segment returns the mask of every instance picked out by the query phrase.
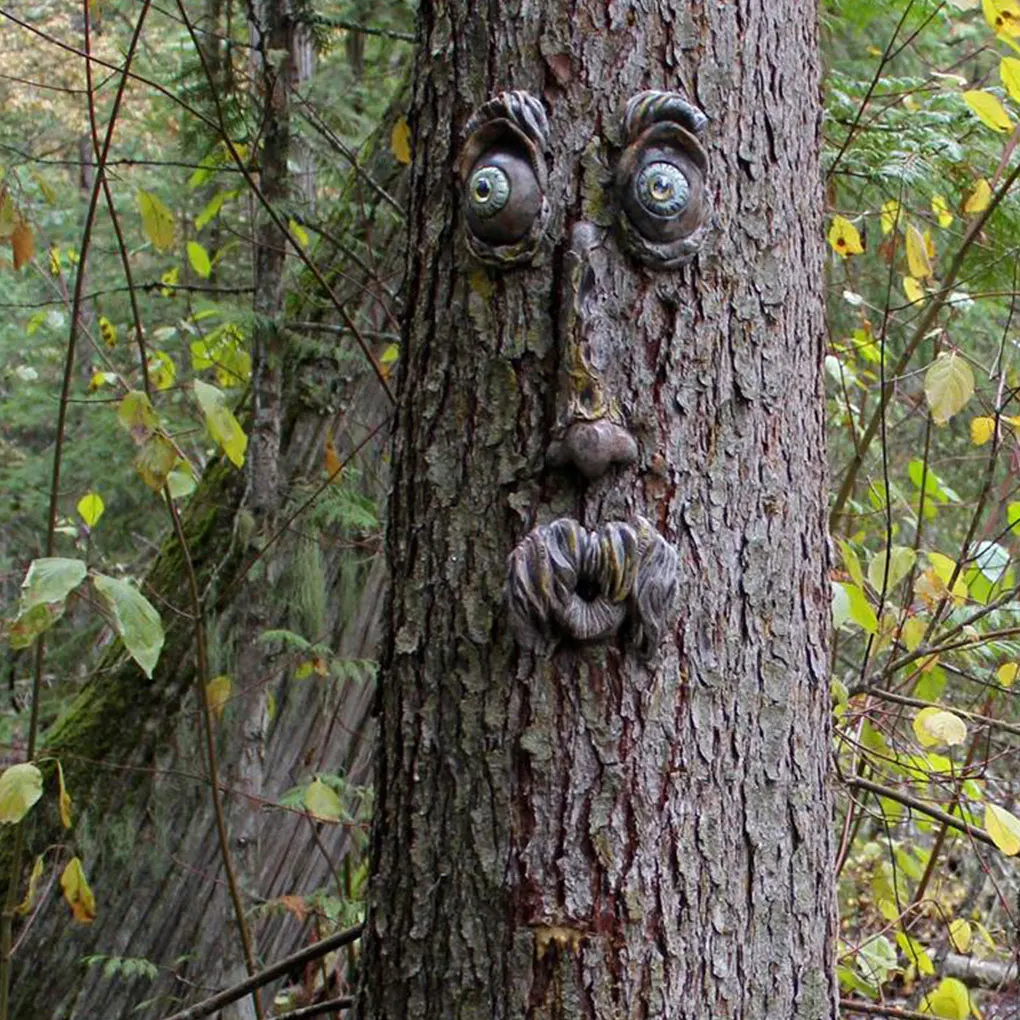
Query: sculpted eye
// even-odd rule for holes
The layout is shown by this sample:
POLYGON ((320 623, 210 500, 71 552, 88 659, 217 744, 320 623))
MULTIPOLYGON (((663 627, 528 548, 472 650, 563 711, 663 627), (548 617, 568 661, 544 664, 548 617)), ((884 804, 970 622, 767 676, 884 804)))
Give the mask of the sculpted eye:
POLYGON ((638 200, 652 215, 669 218, 680 214, 687 205, 690 197, 690 187, 687 179, 679 167, 670 162, 658 161, 645 166, 640 172, 635 182, 635 188, 638 200))
POLYGON ((491 245, 508 245, 519 241, 528 234, 542 207, 542 191, 531 163, 523 156, 511 150, 497 151, 484 153, 469 174, 465 187, 467 222, 469 230, 475 239, 491 245))
POLYGON ((526 92, 502 92, 478 109, 466 125, 467 134, 457 166, 465 215, 467 248, 480 260, 504 268, 533 261, 539 253, 549 215, 549 208, 545 196, 546 174, 545 155, 548 125, 544 109, 539 101, 526 92))
POLYGON ((511 186, 509 178, 498 166, 484 166, 475 170, 468 184, 468 199, 477 215, 483 218, 493 216, 505 207, 511 194, 511 186))
POLYGON ((654 268, 673 268, 690 259, 697 251, 706 232, 710 211, 706 182, 708 160, 700 138, 707 122, 705 116, 678 93, 647 91, 637 95, 628 102, 624 117, 625 134, 630 141, 621 154, 615 171, 615 187, 621 211, 618 221, 622 242, 634 257, 654 268))

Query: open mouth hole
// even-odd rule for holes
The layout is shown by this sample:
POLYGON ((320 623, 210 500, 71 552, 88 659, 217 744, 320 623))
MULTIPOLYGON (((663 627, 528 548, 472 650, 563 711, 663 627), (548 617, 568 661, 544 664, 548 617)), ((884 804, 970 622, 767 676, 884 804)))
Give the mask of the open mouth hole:
POLYGON ((602 593, 599 585, 596 579, 581 576, 578 581, 576 592, 577 596, 584 601, 590 603, 595 601, 602 593))

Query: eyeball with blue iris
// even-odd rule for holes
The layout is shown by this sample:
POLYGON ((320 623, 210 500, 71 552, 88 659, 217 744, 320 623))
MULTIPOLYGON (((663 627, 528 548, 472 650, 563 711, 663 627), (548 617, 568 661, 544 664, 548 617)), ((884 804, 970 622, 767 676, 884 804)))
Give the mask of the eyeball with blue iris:
POLYGON ((615 172, 615 187, 620 207, 619 224, 622 243, 631 254, 648 265, 659 268, 673 268, 691 259, 697 251, 704 236, 709 210, 706 188, 707 157, 698 138, 688 127, 672 120, 660 120, 635 135, 621 156, 615 172))
POLYGON ((530 161, 512 150, 496 149, 482 155, 475 164, 468 177, 465 187, 465 208, 468 228, 475 237, 491 245, 510 245, 526 237, 542 208, 543 195, 530 161))

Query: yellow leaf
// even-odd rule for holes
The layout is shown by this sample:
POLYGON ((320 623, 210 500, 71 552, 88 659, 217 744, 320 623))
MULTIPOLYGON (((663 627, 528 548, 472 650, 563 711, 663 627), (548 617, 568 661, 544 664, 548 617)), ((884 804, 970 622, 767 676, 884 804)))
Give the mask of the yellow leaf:
POLYGON ((0 777, 0 823, 17 823, 23 818, 42 795, 42 773, 33 763, 23 763, 9 766, 0 777))
POLYGON ((965 201, 963 208, 965 213, 979 213, 987 209, 991 201, 992 193, 989 183, 986 179, 980 178, 977 182, 972 192, 965 201))
POLYGON ((231 676, 222 674, 210 680, 206 686, 206 694, 210 712, 217 720, 221 719, 225 707, 231 696, 232 685, 231 676))
POLYGON ((83 924, 90 924, 96 916, 95 898, 86 878, 79 858, 75 856, 68 863, 64 869, 60 879, 60 884, 66 901, 71 909, 74 920, 83 924))
POLYGON ((934 706, 930 706, 919 711, 913 720, 912 727, 919 742, 923 747, 931 747, 941 744, 956 746, 966 739, 967 729, 964 721, 953 713, 934 706))
POLYGON ((143 230, 146 236, 156 249, 162 252, 170 251, 174 243, 174 223, 173 214, 158 197, 147 191, 139 190, 136 194, 137 203, 141 214, 143 230))
POLYGON ((49 266, 51 274, 56 277, 61 275, 62 269, 60 250, 58 246, 50 247, 49 254, 49 266))
POLYGON ((923 280, 933 278, 933 272, 923 235, 913 224, 907 226, 906 235, 906 247, 908 266, 912 277, 923 280))
POLYGON ((89 383, 89 388, 90 392, 94 392, 105 385, 111 385, 117 382, 118 376, 114 373, 103 371, 95 371, 92 376, 89 383))
POLYGON ((303 248, 307 248, 309 244, 309 236, 306 230, 295 220, 291 218, 288 223, 288 227, 295 240, 303 248))
POLYGON ((936 251, 930 229, 925 229, 923 236, 925 251, 929 260, 933 261, 936 256, 936 251))
POLYGON ((158 419, 147 395, 141 391, 131 391, 124 396, 118 406, 118 418, 122 426, 128 430, 136 444, 140 445, 146 441, 149 436, 158 425, 158 419))
POLYGON ((923 301, 925 297, 924 291, 920 283, 910 276, 903 277, 902 285, 904 293, 911 304, 917 303, 923 301))
POLYGON ((161 294, 165 297, 171 297, 175 294, 177 285, 179 278, 179 268, 175 266, 161 275, 161 281, 165 286, 161 288, 161 294))
POLYGON ((902 640, 907 650, 911 652, 920 646, 927 628, 927 624, 919 617, 914 616, 908 619, 904 624, 902 628, 901 635, 902 640))
POLYGON ((72 802, 66 788, 62 766, 59 760, 57 762, 58 786, 58 803, 59 813, 63 827, 69 829, 72 825, 72 802))
POLYGON ((176 377, 176 367, 169 355, 161 351, 150 351, 147 361, 147 370, 151 384, 159 391, 166 390, 172 386, 176 377))
POLYGON ((337 451, 332 437, 328 437, 324 444, 324 465, 326 473, 332 478, 336 476, 341 472, 343 465, 337 451))
POLYGON ((982 7, 985 18, 990 27, 998 34, 1015 36, 1020 35, 1020 6, 1013 0, 982 0, 982 7))
POLYGON ((994 434, 995 428, 995 418, 987 417, 972 418, 970 427, 972 443, 977 446, 983 445, 991 439, 994 434))
POLYGON ((195 395, 206 417, 206 425, 210 435, 217 443, 235 466, 239 468, 243 466, 248 439, 231 410, 227 406, 223 393, 215 387, 196 379, 193 384, 195 395))
POLYGON ((211 271, 211 262, 208 254, 203 245, 195 241, 189 241, 186 246, 187 257, 192 268, 197 275, 203 278, 209 278, 211 271))
POLYGON ((932 209, 936 216, 939 226, 943 228, 949 227, 952 223, 954 219, 953 214, 949 211, 949 207, 945 198, 939 194, 932 197, 932 209))
POLYGON ((100 316, 98 320, 100 333, 105 345, 108 349, 112 349, 116 346, 117 340, 117 329, 106 316, 100 316))
POLYGON ((1016 663, 1004 663, 997 671, 996 675, 998 682, 1001 686, 1009 688, 1014 684, 1020 671, 1020 666, 1016 663))
POLYGON ((316 777, 305 791, 304 802, 308 811, 321 821, 334 822, 339 821, 341 814, 341 806, 339 798, 335 791, 316 777))
POLYGON ((999 132, 1003 132, 1011 130, 1013 126, 1009 116, 998 99, 988 92, 981 90, 968 90, 963 93, 964 100, 968 106, 984 124, 999 132))
POLYGON ((1004 809, 988 802, 985 808, 985 828, 989 836, 1000 850, 1007 856, 1013 856, 1020 852, 1020 819, 1004 809))
POLYGON ((1020 60, 1008 57, 1003 57, 1000 64, 1000 78, 1010 97, 1015 101, 1020 102, 1020 60))
POLYGON ((971 1013, 969 995, 966 986, 956 978, 944 978, 935 990, 925 995, 920 1005, 921 1011, 925 1011, 943 1020, 967 1020, 971 1013))
POLYGON ((179 459, 178 450, 171 440, 161 431, 156 431, 141 444, 134 465, 145 484, 154 491, 162 490, 179 459))
POLYGON ((89 528, 93 528, 104 512, 105 506, 103 499, 98 493, 89 491, 79 500, 76 507, 78 513, 89 528))
POLYGON ((884 236, 891 233, 896 226, 900 215, 900 205, 898 201, 894 199, 890 199, 883 204, 881 208, 881 229, 884 236))
POLYGON ((968 951, 972 936, 972 930, 969 922, 962 918, 956 918, 949 924, 949 939, 958 953, 965 953, 968 951))
POLYGON ((401 116, 394 125, 391 135, 391 150, 396 160, 403 165, 411 164, 410 133, 408 123, 405 116, 401 116))
POLYGON ((935 423, 940 426, 946 423, 967 404, 974 392, 974 379, 972 370, 966 360, 956 352, 941 352, 927 369, 924 379, 924 387, 928 405, 935 423))
POLYGON ((850 221, 841 216, 834 216, 828 235, 828 240, 833 250, 843 257, 855 254, 861 254, 864 250, 858 230, 850 221))
POLYGON ((36 896, 38 885, 43 873, 44 861, 44 857, 41 853, 35 860, 29 880, 28 888, 24 900, 15 908, 17 913, 22 915, 26 914, 32 909, 36 896))
POLYGON ((22 266, 31 261, 34 254, 34 239, 31 229, 23 219, 18 224, 11 237, 13 255, 14 269, 19 271, 22 266))

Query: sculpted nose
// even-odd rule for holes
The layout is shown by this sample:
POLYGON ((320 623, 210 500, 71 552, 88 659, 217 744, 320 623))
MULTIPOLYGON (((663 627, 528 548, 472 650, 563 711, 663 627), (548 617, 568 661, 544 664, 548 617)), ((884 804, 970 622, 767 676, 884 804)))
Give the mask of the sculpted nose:
POLYGON ((614 464, 628 464, 637 460, 637 442, 626 428, 612 395, 605 392, 602 379, 590 362, 586 350, 590 339, 605 326, 601 309, 609 272, 608 253, 604 246, 606 230, 588 221, 579 221, 571 227, 564 267, 564 286, 561 293, 560 332, 564 344, 563 359, 565 367, 563 381, 566 412, 547 452, 547 462, 553 467, 572 465, 587 479, 594 480, 606 474, 614 464))

